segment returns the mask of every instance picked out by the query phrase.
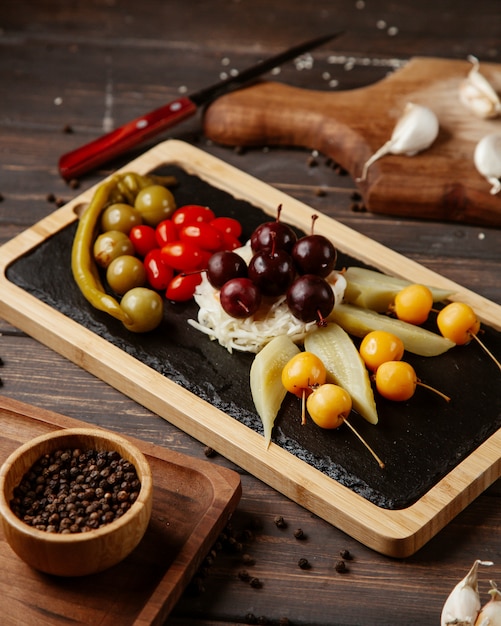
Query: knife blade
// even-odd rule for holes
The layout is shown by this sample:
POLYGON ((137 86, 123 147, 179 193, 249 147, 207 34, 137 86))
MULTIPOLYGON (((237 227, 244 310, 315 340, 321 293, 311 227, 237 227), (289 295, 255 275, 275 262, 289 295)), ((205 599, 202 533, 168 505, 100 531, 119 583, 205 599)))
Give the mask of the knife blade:
POLYGON ((223 94, 248 84, 253 80, 278 66, 328 42, 341 35, 341 31, 306 41, 262 61, 228 78, 188 96, 182 96, 146 114, 128 122, 122 126, 80 147, 61 156, 58 165, 61 176, 67 180, 75 179, 118 156, 167 129, 194 115, 201 106, 208 104, 223 94))

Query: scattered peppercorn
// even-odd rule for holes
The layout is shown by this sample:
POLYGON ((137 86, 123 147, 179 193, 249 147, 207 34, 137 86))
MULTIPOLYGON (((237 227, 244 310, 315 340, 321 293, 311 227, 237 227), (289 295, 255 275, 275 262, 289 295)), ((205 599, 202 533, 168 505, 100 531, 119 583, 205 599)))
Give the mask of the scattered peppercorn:
POLYGON ((190 582, 187 588, 187 593, 193 597, 200 596, 205 592, 205 588, 203 580, 200 576, 194 576, 190 582))
POLYGON ((80 181, 77 179, 71 179, 68 184, 71 189, 78 189, 80 186, 80 181))
POLYGON ((348 571, 346 564, 344 560, 340 560, 336 562, 335 567, 336 572, 340 573, 344 573, 348 571))
POLYGON ((317 159, 313 156, 309 156, 308 160, 307 161, 307 165, 310 167, 314 167, 318 165, 318 163, 317 159))
POLYGON ((73 129, 71 125, 69 124, 65 124, 63 128, 63 133, 68 134, 69 134, 73 133, 73 129))
POLYGON ((347 175, 347 170, 338 164, 334 167, 334 169, 335 173, 340 176, 344 176, 347 175))
POLYGON ((251 579, 251 577, 248 571, 246 570, 240 570, 238 573, 238 577, 241 581, 245 582, 249 582, 251 579))
POLYGON ((315 195, 318 197, 323 197, 327 195, 325 188, 321 187, 317 187, 315 190, 315 195))
POLYGON ((211 458, 215 456, 216 456, 217 453, 216 452, 212 447, 208 446, 207 445, 204 449, 204 453, 206 457, 211 458))
POLYGON ((79 533, 102 527, 120 517, 131 507, 138 497, 141 485, 134 465, 123 457, 116 451, 106 451, 71 449, 63 449, 41 456, 25 474, 20 483, 14 490, 10 505, 14 514, 28 525, 47 532, 60 533, 79 533))
POLYGON ((366 208, 363 203, 353 202, 350 206, 350 210, 353 212, 357 212, 359 213, 366 212, 366 208))
POLYGON ((362 195, 357 191, 353 191, 350 197, 352 201, 358 202, 362 200, 362 195))
POLYGON ((306 539, 306 535, 305 534, 301 528, 299 528, 294 531, 294 537, 299 540, 303 540, 306 539))
POLYGON ((340 555, 342 559, 347 560, 352 560, 353 557, 352 556, 348 549, 343 549, 341 550, 340 551, 340 555))
POLYGON ((287 527, 287 523, 286 522, 282 516, 276 516, 274 519, 274 521, 275 525, 279 528, 285 528, 287 527))
POLYGON ((253 531, 250 529, 246 529, 248 528, 244 529, 243 529, 241 533, 243 542, 244 541, 250 541, 254 540, 255 537, 253 531))
POLYGON ((262 583, 259 578, 256 577, 252 577, 250 581, 250 586, 257 589, 262 587, 263 586, 262 583))
POLYGON ((253 565, 255 564, 255 560, 254 559, 251 555, 247 554, 243 554, 242 557, 242 562, 247 565, 253 565))
POLYGON ((63 198, 59 197, 57 199, 56 197, 55 203, 57 207, 62 207, 66 202, 63 198))
POLYGON ((51 203, 55 203, 56 199, 55 195, 52 193, 48 193, 46 197, 47 202, 51 203))
POLYGON ((0 193, 0 202, 3 202, 4 198, 3 194, 0 193))
POLYGON ((298 561, 298 566, 302 569, 309 569, 311 566, 307 558, 300 558, 298 561))

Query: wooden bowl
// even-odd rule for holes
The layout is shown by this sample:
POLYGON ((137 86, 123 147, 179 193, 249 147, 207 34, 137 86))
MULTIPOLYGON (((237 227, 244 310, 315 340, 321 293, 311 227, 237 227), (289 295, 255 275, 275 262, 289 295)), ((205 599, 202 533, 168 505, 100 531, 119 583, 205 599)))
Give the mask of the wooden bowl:
POLYGON ((6 540, 17 555, 32 567, 46 573, 62 576, 80 576, 100 572, 120 562, 138 545, 146 530, 151 516, 153 487, 150 467, 145 457, 137 448, 122 437, 113 433, 90 428, 76 428, 59 430, 36 438, 21 446, 9 456, 0 469, 0 516, 6 540), (65 534, 58 532, 49 532, 32 527, 16 516, 10 505, 14 490, 19 484, 25 474, 41 456, 62 449, 73 449, 115 451, 123 458, 131 462, 135 467, 141 486, 138 497, 132 505, 121 517, 98 528, 82 532, 65 534))

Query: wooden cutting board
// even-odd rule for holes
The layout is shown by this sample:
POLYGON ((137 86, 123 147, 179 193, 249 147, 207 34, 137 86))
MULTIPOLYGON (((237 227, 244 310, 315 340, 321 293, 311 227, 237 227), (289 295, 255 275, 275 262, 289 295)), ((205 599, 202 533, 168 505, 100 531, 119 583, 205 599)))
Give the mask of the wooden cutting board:
MULTIPOLYGON (((501 131, 501 118, 490 120, 479 119, 459 102, 459 85, 473 66, 467 61, 415 57, 401 69, 375 84, 354 90, 335 92, 305 90, 273 82, 263 82, 218 98, 205 112, 204 127, 206 135, 217 143, 238 146, 299 146, 317 150, 341 165, 356 179, 361 175, 363 165, 370 156, 389 139, 396 123, 408 102, 426 105, 434 111, 440 122, 439 135, 431 148, 413 157, 388 155, 370 166, 367 181, 358 184, 367 210, 377 213, 499 227, 501 223, 501 195, 490 195, 490 185, 477 171, 473 162, 473 152, 478 141, 486 134, 501 131)), ((501 64, 481 63, 480 69, 499 94, 501 90, 501 64)))
MULTIPOLYGON (((500 397, 491 391, 499 385, 499 372, 477 347, 450 353, 451 363, 420 362, 419 374, 445 392, 450 386, 456 401, 436 404, 426 394, 412 407, 385 407, 377 429, 360 418, 356 425, 387 463, 383 473, 357 439, 345 430, 336 440, 328 439, 329 457, 336 451, 335 466, 343 454, 347 462, 357 467, 352 485, 342 484, 343 470, 339 466, 330 474, 311 462, 311 453, 305 448, 299 453, 279 439, 298 442, 302 434, 286 432, 285 427, 301 430, 297 403, 283 417, 282 434, 266 448, 260 422, 253 409, 235 411, 249 395, 249 355, 228 354, 218 343, 202 339, 187 323, 186 309, 169 308, 163 326, 149 335, 131 337, 118 322, 93 309, 80 296, 71 277, 70 252, 76 218, 91 199, 97 185, 89 189, 0 248, 0 316, 218 452, 311 511, 373 549, 394 557, 406 557, 415 552, 501 475, 501 427, 491 428, 501 419, 500 397), (369 481, 390 490, 412 468, 411 487, 421 487, 424 478, 429 484, 420 497, 401 508, 388 509, 369 499, 363 485, 369 481), (475 428, 487 421, 489 436, 476 432, 469 436, 455 425, 463 421, 475 428), (446 469, 429 470, 437 449, 446 459, 446 469), (25 273, 22 266, 34 267, 25 273), (359 480, 363 468, 365 480, 359 480)), ((144 173, 175 167, 184 173, 175 192, 179 205, 212 201, 227 214, 231 206, 244 225, 257 211, 260 222, 276 216, 276 207, 282 204, 287 222, 305 232, 311 225, 312 208, 190 145, 174 140, 160 144, 120 170, 144 173)), ((387 273, 445 289, 473 307, 484 324, 484 340, 493 353, 501 354, 501 307, 326 216, 320 216, 322 231, 342 253, 387 273)), ((315 439, 328 435, 311 433, 315 439)))

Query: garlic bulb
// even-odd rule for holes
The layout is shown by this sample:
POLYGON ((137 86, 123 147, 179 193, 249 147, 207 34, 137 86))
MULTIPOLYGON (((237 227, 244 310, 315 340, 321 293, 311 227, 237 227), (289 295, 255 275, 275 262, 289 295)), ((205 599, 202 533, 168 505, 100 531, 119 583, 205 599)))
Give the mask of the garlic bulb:
POLYGON ((467 575, 454 588, 447 599, 443 607, 441 617, 441 626, 473 626, 481 608, 481 604, 478 591, 477 572, 479 565, 492 565, 493 563, 489 561, 476 560, 467 575))
POLYGON ((490 83, 481 73, 479 69, 480 65, 477 58, 471 55, 467 58, 473 65, 466 79, 460 84, 459 91, 459 97, 461 102, 477 116, 484 119, 489 119, 497 117, 501 111, 501 102, 496 92, 490 83))
POLYGON ((501 626, 501 594, 498 590, 496 584, 492 581, 490 581, 491 588, 489 591, 491 598, 487 604, 482 608, 475 622, 475 626, 501 626))
POLYGON ((474 152, 474 164, 479 172, 492 186, 490 190, 490 194, 495 195, 501 191, 501 134, 489 134, 482 138, 478 143, 474 152))
POLYGON ((387 154, 404 154, 408 156, 412 156, 423 150, 427 149, 434 141, 438 135, 439 125, 436 115, 427 107, 409 102, 406 106, 402 115, 395 126, 391 137, 385 144, 370 157, 364 165, 361 177, 357 179, 357 183, 366 180, 368 168, 378 159, 387 154))

